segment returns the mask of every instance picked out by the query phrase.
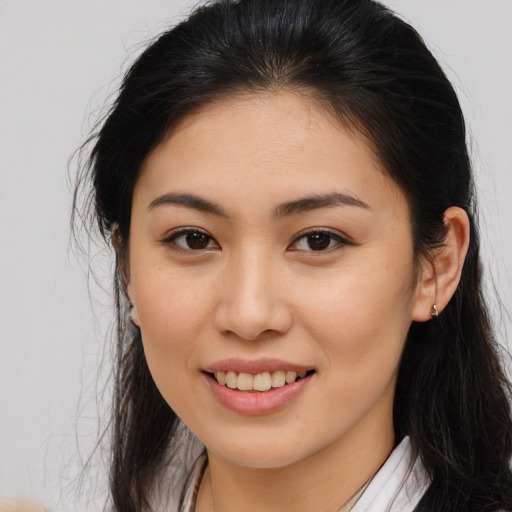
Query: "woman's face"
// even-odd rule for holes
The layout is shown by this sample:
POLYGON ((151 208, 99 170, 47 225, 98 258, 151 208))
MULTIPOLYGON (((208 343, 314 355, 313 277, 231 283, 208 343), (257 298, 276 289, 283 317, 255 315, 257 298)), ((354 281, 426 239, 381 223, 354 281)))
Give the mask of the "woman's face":
POLYGON ((185 118, 148 158, 134 192, 130 237, 128 293, 136 308, 134 319, 140 326, 148 364, 161 395, 210 451, 229 462, 250 467, 282 467, 326 450, 349 446, 356 450, 367 440, 393 439, 392 406, 397 373, 404 342, 418 303, 408 205, 399 188, 383 170, 363 137, 340 127, 315 104, 293 93, 236 96, 214 103, 185 118))

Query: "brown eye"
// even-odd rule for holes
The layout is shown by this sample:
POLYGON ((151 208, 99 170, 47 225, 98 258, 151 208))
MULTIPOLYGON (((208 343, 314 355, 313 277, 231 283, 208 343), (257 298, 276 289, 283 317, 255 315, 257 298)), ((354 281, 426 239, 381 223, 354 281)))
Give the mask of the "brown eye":
POLYGON ((203 233, 199 232, 192 232, 185 235, 185 239, 187 246, 191 249, 203 249, 207 248, 211 238, 207 235, 203 233))
POLYGON ((347 239, 336 233, 329 231, 319 230, 315 230, 303 234, 295 239, 295 240, 288 249, 293 251, 316 252, 328 251, 332 249, 340 248, 345 245, 353 245, 347 239))
POLYGON ((324 233, 315 233, 307 236, 307 243, 310 249, 316 251, 328 249, 327 248, 331 245, 332 237, 324 233))
POLYGON ((187 252, 199 251, 203 250, 219 248, 217 242, 209 235, 205 232, 193 229, 185 229, 172 234, 161 242, 176 251, 187 252))

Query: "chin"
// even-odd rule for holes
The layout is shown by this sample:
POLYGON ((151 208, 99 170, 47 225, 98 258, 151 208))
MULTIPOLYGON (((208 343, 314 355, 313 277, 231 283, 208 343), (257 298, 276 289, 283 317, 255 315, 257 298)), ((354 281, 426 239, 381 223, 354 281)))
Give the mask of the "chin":
POLYGON ((232 445, 220 450, 212 450, 212 452, 229 464, 246 468, 257 469, 277 469, 289 466, 295 463, 303 457, 292 447, 288 450, 276 450, 275 446, 262 447, 259 444, 255 447, 240 446, 232 445))
POLYGON ((290 432, 290 429, 275 429, 271 431, 265 432, 265 428, 244 430, 241 426, 230 432, 226 432, 222 439, 206 438, 204 443, 209 453, 213 454, 228 463, 242 467, 256 469, 276 469, 290 466, 320 451, 333 442, 329 436, 319 436, 321 439, 307 438, 302 431, 290 432))

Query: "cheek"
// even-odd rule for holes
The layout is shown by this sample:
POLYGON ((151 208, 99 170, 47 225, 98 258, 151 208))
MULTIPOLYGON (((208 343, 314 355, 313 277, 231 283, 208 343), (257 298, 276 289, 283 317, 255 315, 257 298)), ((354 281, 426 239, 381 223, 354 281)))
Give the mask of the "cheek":
POLYGON ((143 343, 147 361, 156 383, 163 393, 162 386, 167 388, 170 381, 177 380, 194 366, 194 356, 201 333, 209 323, 213 287, 203 280, 185 279, 176 272, 171 276, 160 273, 146 275, 137 288, 137 306, 139 313, 143 343))
POLYGON ((308 287, 309 293, 304 290, 297 299, 302 303, 302 322, 314 339, 319 340, 328 364, 340 369, 346 374, 354 376, 358 373, 365 375, 383 367, 394 368, 398 363, 411 321, 411 299, 412 265, 405 265, 403 271, 393 271, 383 263, 366 266, 369 270, 365 272, 345 270, 324 281, 308 287))
POLYGON ((391 410, 397 372, 410 322, 410 314, 408 300, 408 280, 396 281, 391 288, 374 276, 370 279, 362 279, 355 276, 337 281, 337 286, 330 286, 327 291, 317 287, 315 293, 310 294, 302 319, 303 327, 314 341, 320 353, 324 382, 328 390, 325 394, 326 400, 318 399, 315 404, 316 412, 311 417, 319 417, 327 409, 331 410, 327 425, 334 431, 342 424, 348 429, 380 403, 382 418, 388 419, 391 410))

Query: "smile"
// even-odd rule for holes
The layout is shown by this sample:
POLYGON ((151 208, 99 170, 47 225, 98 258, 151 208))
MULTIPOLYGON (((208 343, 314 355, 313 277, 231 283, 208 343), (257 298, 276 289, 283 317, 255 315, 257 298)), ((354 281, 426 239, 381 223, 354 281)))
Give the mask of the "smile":
POLYGON ((314 370, 297 372, 292 370, 279 370, 271 372, 267 371, 253 375, 252 373, 229 371, 220 371, 210 374, 219 384, 233 390, 244 391, 266 392, 274 388, 281 388, 299 381, 314 372, 314 370))
POLYGON ((225 360, 212 365, 202 370, 207 386, 220 405, 236 414, 253 416, 270 414, 275 413, 287 407, 293 403, 312 386, 317 376, 317 370, 280 360, 266 358, 256 361, 233 359, 225 360))

